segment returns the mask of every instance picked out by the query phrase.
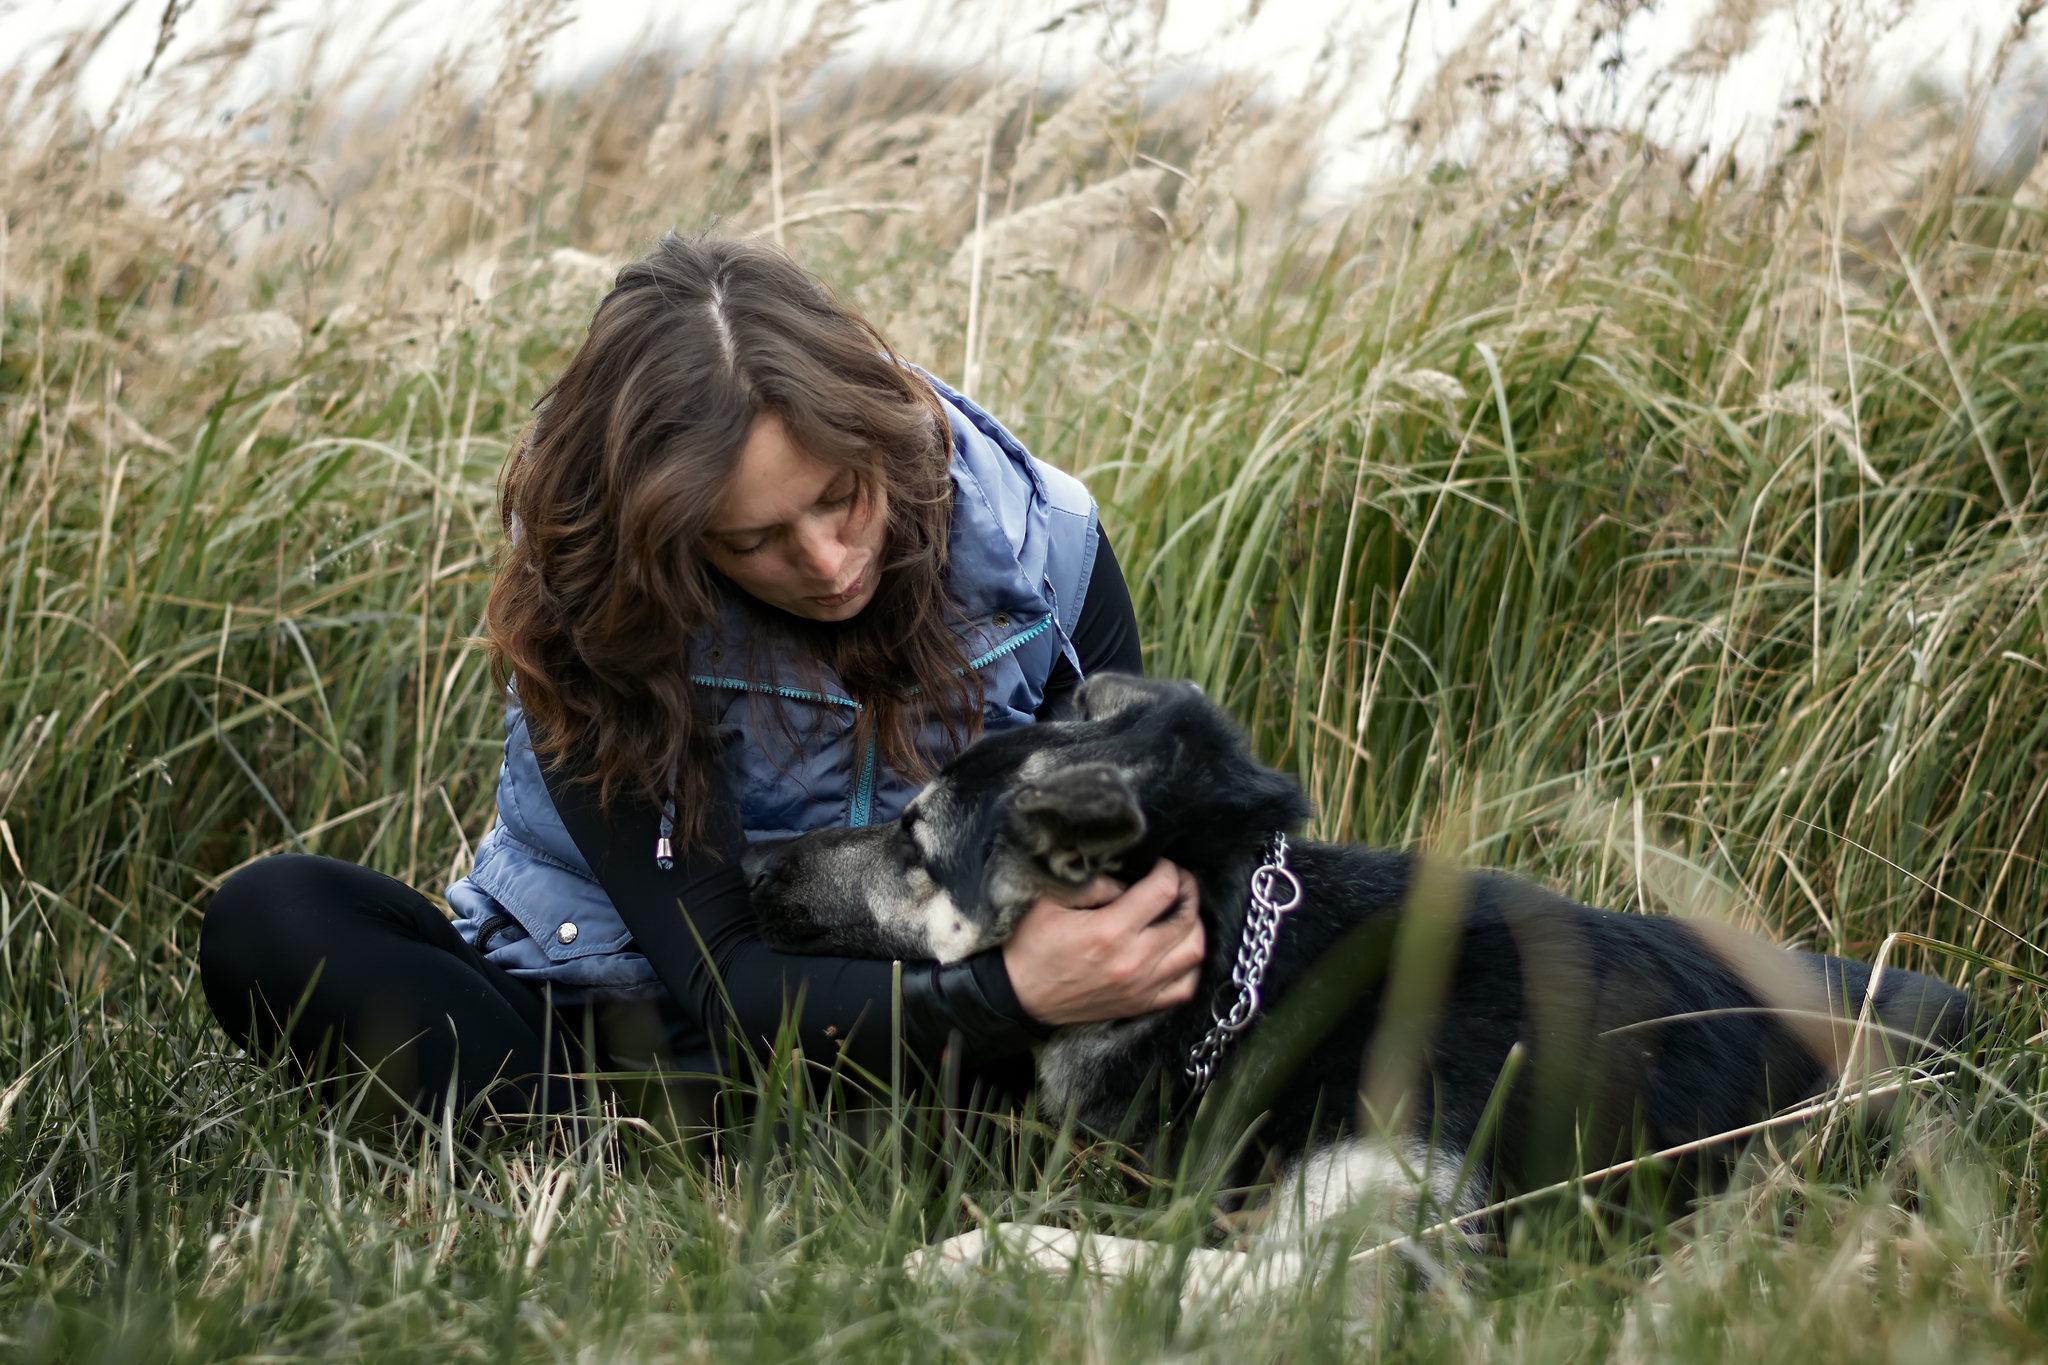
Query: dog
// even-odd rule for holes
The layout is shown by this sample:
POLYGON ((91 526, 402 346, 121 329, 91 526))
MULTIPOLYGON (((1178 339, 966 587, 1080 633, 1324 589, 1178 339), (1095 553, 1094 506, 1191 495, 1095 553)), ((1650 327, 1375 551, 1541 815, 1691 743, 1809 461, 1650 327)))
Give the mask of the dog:
POLYGON ((1447 1219, 1637 1152, 1670 1150, 1748 1126, 1875 1062, 1915 1061, 1968 1043, 1980 1019, 1969 996, 1924 974, 1885 969, 1869 1002, 1872 968, 1839 958, 1779 949, 1714 923, 1595 910, 1501 873, 1461 873, 1408 853, 1284 838, 1311 814, 1293 780, 1256 761, 1229 715, 1191 684, 1098 674, 1077 689, 1067 717, 986 737, 959 754, 889 825, 824 831, 751 849, 743 864, 764 937, 787 952, 952 961, 1001 944, 1038 898, 1069 899, 1100 875, 1131 883, 1164 856, 1197 881, 1208 951, 1192 1001, 1137 1018, 1059 1028, 1037 1058, 1041 1099, 1098 1131, 1147 1141, 1161 1115, 1198 1099, 1203 1084, 1247 1083, 1264 1109, 1255 1158, 1285 1176, 1273 1205, 1296 1231, 1390 1189, 1429 1202, 1447 1219), (1290 1002, 1322 1002, 1287 1018, 1293 1044, 1260 1052, 1246 1015, 1288 1016, 1290 1002), (1259 1075, 1233 1075, 1247 1056, 1259 1075))

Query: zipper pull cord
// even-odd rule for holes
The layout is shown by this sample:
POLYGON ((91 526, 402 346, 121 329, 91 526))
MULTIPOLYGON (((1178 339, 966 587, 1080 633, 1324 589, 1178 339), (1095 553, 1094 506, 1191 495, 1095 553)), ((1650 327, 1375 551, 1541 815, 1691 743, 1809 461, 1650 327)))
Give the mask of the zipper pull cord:
POLYGON ((1051 607, 1050 618, 1052 626, 1059 638, 1063 655, 1074 670, 1077 680, 1085 680, 1087 675, 1071 637, 1060 618, 1060 606, 1057 592, 1048 574, 1042 578, 1042 585, 1051 607))
POLYGON ((672 797, 665 801, 659 828, 659 836, 656 842, 654 858, 658 868, 663 871, 673 870, 672 840, 674 823, 674 802, 672 797))

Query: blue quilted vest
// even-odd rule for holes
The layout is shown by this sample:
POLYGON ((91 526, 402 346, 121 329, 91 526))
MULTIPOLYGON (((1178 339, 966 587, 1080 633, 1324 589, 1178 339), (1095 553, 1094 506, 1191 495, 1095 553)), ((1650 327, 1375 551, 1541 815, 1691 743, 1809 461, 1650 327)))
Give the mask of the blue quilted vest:
MULTIPOLYGON (((1064 653, 1080 671, 1070 641, 1089 582, 1097 541, 1095 504, 1080 481, 1037 460, 993 417, 935 379, 952 431, 953 511, 948 589, 966 619, 956 627, 984 691, 983 733, 1032 723, 1053 665, 1064 653)), ((728 736, 723 762, 748 841, 895 819, 918 789, 879 760, 872 742, 856 744, 858 705, 822 665, 748 640, 749 612, 736 601, 693 643, 693 680, 710 694, 728 736)), ((659 994, 659 982, 551 804, 518 700, 508 694, 505 749, 498 790, 498 822, 480 843, 472 872, 446 890, 458 933, 517 978, 552 984, 557 1001, 659 994)), ((927 750, 944 762, 954 748, 936 721, 926 736, 927 750)))

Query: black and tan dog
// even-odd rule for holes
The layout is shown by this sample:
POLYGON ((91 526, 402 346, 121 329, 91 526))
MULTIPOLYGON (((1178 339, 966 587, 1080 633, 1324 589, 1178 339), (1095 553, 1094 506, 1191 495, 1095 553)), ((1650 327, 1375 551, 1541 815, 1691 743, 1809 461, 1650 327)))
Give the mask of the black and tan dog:
MULTIPOLYGON (((1328 954, 1348 952, 1354 967, 1289 1076, 1265 1086, 1268 1115, 1259 1132, 1265 1159, 1292 1173, 1293 1208, 1311 1218, 1422 1172, 1446 1215, 1642 1150, 1665 1149, 1743 1126, 1827 1088, 1854 1047, 1902 1061, 1963 1042, 1977 1017, 1969 997, 1925 975, 1888 969, 1858 1031, 1872 968, 1842 959, 1780 950, 1712 923, 1593 910, 1503 875, 1453 873, 1403 853, 1304 841, 1283 846, 1300 901, 1279 918, 1269 961, 1252 966, 1263 1012, 1276 1010, 1328 954), (1484 1114, 1518 1042, 1522 1059, 1477 1152, 1484 1114), (1387 1089, 1387 1111, 1361 1122, 1359 1095, 1387 1089), (1390 1029, 1406 1031, 1414 1044, 1404 1059, 1390 1029)), ((1071 894, 1101 873, 1129 882, 1166 856, 1197 877, 1209 949, 1194 1001, 1132 1020, 1059 1029, 1038 1059, 1042 1093, 1103 1132, 1161 1108, 1146 1087, 1163 1082, 1188 1098, 1191 1057, 1242 995, 1247 930, 1262 918, 1249 889, 1260 876, 1272 902, 1292 898, 1292 884, 1272 871, 1278 835, 1305 821, 1309 806, 1291 779, 1256 762, 1228 716, 1191 685, 1100 675, 1078 689, 1072 718, 989 737, 958 756, 891 825, 817 833, 750 853, 746 865, 765 935, 786 950, 867 957, 956 959, 1002 942, 1035 898, 1071 894)), ((1248 1049, 1225 1038, 1220 1077, 1248 1049)))

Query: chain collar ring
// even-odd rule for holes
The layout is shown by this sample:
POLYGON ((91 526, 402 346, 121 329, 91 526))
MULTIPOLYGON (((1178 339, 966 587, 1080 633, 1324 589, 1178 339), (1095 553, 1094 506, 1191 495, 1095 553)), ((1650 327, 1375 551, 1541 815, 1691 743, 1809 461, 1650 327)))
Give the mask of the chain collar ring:
POLYGON ((1299 877, 1287 864, 1288 842, 1284 833, 1275 832, 1264 861, 1253 872, 1249 880, 1250 905, 1231 978, 1237 993, 1228 1009, 1212 1011, 1212 1025, 1191 1049, 1184 1071, 1197 1096, 1208 1088, 1230 1043, 1251 1024, 1258 1014, 1263 982, 1268 969, 1282 918, 1301 904, 1305 893, 1299 877))

